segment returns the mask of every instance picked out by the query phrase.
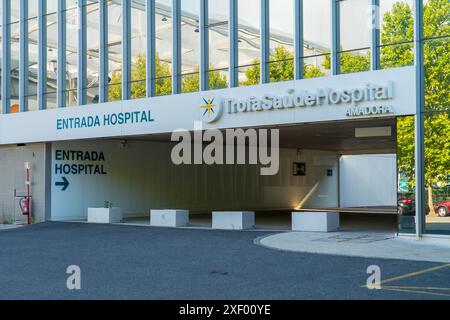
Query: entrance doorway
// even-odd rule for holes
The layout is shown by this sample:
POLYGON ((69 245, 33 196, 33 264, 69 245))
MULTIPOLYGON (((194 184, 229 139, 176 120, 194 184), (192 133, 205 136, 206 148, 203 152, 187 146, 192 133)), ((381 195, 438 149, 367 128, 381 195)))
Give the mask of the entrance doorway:
MULTIPOLYGON (((338 175, 334 188, 337 192, 334 205, 330 205, 330 201, 309 202, 305 198, 296 209, 302 211, 323 211, 340 212, 342 229, 384 230, 397 231, 397 134, 395 118, 379 118, 373 119, 355 120, 301 125, 293 127, 281 127, 281 146, 291 148, 298 148, 300 155, 303 150, 318 150, 332 152, 337 159, 338 167, 336 171, 328 169, 321 174, 326 175, 338 175)), ((320 199, 330 199, 331 194, 319 188, 321 194, 315 195, 320 199)), ((316 183, 320 185, 321 181, 314 181, 307 186, 311 189, 317 188, 316 183)), ((311 163, 305 163, 309 168, 321 160, 317 158, 311 163)))
POLYGON ((52 220, 86 220, 88 207, 101 207, 107 202, 123 209, 125 221, 148 224, 150 209, 182 209, 191 211, 193 225, 209 227, 212 211, 254 211, 256 215, 256 227, 260 229, 290 230, 290 213, 299 210, 333 211, 341 213, 344 229, 346 225, 366 229, 389 222, 390 228, 395 228, 395 188, 396 118, 382 118, 366 120, 356 120, 271 127, 263 129, 280 129, 279 172, 273 176, 261 176, 259 165, 175 165, 171 159, 171 152, 174 146, 170 134, 147 135, 104 140, 74 141, 69 146, 63 142, 52 144, 54 173, 52 177, 52 220), (103 153, 101 159, 72 156, 80 154, 92 154, 93 151, 103 153), (383 180, 374 170, 375 166, 382 170, 386 169, 383 180), (85 169, 101 165, 100 174, 85 169), (65 179, 71 184, 67 189, 59 183, 65 179), (78 169, 65 172, 58 169, 66 167, 78 169), (341 176, 346 172, 349 176, 348 180, 341 176), (71 156, 65 157, 57 156, 66 153, 71 156), (355 171, 362 177, 356 179, 355 171), (364 216, 367 223, 364 227, 364 216))

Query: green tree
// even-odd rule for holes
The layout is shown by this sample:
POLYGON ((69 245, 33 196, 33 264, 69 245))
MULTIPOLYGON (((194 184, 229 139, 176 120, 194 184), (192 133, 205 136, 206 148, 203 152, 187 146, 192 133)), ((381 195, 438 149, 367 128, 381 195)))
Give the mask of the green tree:
POLYGON ((392 10, 383 16, 383 31, 380 36, 383 44, 401 43, 402 44, 391 46, 384 46, 380 48, 381 59, 380 63, 382 68, 389 68, 406 66, 414 64, 413 44, 404 42, 413 42, 414 30, 413 13, 412 8, 406 3, 402 2, 394 3, 392 10))
MULTIPOLYGON (((132 65, 131 78, 132 82, 131 87, 131 98, 142 98, 146 97, 146 57, 143 55, 138 55, 132 65)), ((156 69, 155 72, 156 76, 155 85, 156 95, 158 96, 171 94, 172 90, 172 85, 171 68, 169 63, 160 60, 159 56, 157 54, 155 64, 156 69)), ((119 70, 112 73, 109 89, 109 101, 116 101, 122 99, 122 86, 121 88, 122 74, 119 70)), ((199 72, 182 77, 182 92, 192 92, 199 91, 199 72)), ((227 88, 227 77, 218 71, 211 71, 209 75, 210 79, 209 81, 211 89, 227 88)))
MULTIPOLYGON (((131 94, 132 98, 142 98, 146 97, 146 59, 145 55, 138 55, 133 62, 131 73, 131 94)), ((171 68, 169 63, 160 60, 159 55, 156 55, 155 68, 156 79, 155 88, 157 96, 171 94, 172 90, 171 68)), ((116 101, 122 99, 122 86, 121 88, 122 75, 122 71, 116 71, 112 73, 108 92, 109 96, 109 101, 116 101)))
MULTIPOLYGON (((199 91, 200 87, 200 76, 197 68, 197 71, 194 73, 183 77, 182 82, 182 92, 194 92, 199 91)), ((228 84, 226 75, 222 75, 219 71, 209 71, 209 87, 212 91, 212 89, 220 89, 227 88, 228 84)))
MULTIPOLYGON (((340 66, 340 73, 344 74, 346 73, 350 73, 366 71, 370 70, 370 51, 362 54, 358 52, 343 52, 339 54, 340 66)), ((327 55, 323 64, 324 68, 329 70, 331 67, 331 59, 329 55, 327 55)))
MULTIPOLYGON (((284 46, 275 47, 275 52, 271 55, 269 64, 270 82, 277 82, 290 80, 294 80, 294 56, 293 52, 288 50, 284 46)), ((246 70, 246 80, 241 83, 241 85, 255 85, 260 83, 260 60, 256 59, 252 63, 253 65, 246 70)), ((304 78, 310 78, 324 76, 323 71, 318 67, 305 64, 304 71, 304 78)))
MULTIPOLYGON (((429 114, 425 118, 425 180, 428 191, 428 206, 431 213, 435 215, 433 203, 433 189, 437 182, 450 174, 450 121, 449 112, 429 114)), ((426 41, 424 48, 425 80, 425 100, 426 108, 430 110, 449 110, 450 100, 449 94, 450 80, 450 42, 446 39, 426 41)), ((404 42, 413 40, 413 24, 412 9, 408 4, 400 2, 395 4, 390 12, 386 13, 383 19, 383 30, 381 37, 383 43, 404 42)), ((399 171, 410 178, 410 185, 414 188, 414 119, 410 117, 398 118, 397 132, 398 140, 398 163, 399 171)), ((450 34, 450 2, 446 0, 429 0, 424 7, 424 34, 426 38, 437 37, 450 34)), ((381 65, 387 68, 414 64, 414 56, 411 43, 392 46, 381 47, 381 65)))

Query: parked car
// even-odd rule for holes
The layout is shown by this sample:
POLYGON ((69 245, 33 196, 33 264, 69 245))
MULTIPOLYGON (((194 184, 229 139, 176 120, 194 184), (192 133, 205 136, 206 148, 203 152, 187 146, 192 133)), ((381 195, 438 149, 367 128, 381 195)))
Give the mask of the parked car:
MULTIPOLYGON (((413 195, 409 194, 399 194, 398 197, 397 207, 399 216, 400 215, 411 216, 415 216, 415 200, 413 199, 413 195)), ((428 205, 425 205, 425 215, 429 215, 429 209, 428 205)))
POLYGON ((445 217, 449 215, 450 211, 450 200, 434 204, 435 213, 436 212, 438 216, 443 217, 445 217))
POLYGON ((410 215, 415 215, 415 203, 413 199, 407 195, 399 195, 398 198, 397 207, 399 216, 400 215, 407 215, 412 216, 410 215))

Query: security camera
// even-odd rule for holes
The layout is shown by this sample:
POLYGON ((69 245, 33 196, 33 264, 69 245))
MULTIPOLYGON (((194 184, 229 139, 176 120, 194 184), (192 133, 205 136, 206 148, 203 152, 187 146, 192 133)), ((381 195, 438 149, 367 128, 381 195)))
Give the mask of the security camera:
POLYGON ((127 140, 123 140, 120 142, 121 146, 122 149, 126 149, 128 146, 128 142, 127 140))

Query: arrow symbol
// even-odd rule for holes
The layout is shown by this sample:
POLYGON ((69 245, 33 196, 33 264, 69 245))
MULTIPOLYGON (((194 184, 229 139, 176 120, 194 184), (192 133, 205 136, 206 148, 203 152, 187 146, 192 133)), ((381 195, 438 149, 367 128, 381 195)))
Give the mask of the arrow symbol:
POLYGON ((59 187, 63 187, 61 191, 65 191, 68 187, 70 184, 68 180, 64 177, 62 177, 63 182, 57 182, 56 181, 55 186, 59 187))

